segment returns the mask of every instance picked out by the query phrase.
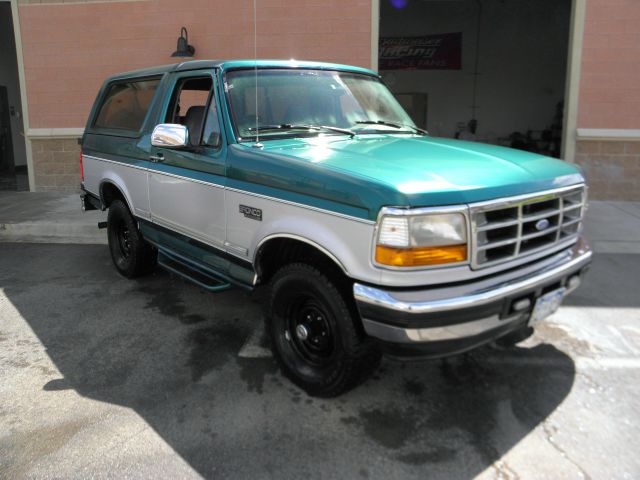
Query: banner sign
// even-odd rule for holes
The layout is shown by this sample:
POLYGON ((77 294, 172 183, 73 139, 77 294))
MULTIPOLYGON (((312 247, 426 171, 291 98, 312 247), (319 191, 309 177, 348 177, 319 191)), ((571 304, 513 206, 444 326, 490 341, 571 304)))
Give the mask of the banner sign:
POLYGON ((388 37, 380 39, 379 52, 379 70, 427 69, 460 70, 462 57, 462 32, 415 37, 388 37))

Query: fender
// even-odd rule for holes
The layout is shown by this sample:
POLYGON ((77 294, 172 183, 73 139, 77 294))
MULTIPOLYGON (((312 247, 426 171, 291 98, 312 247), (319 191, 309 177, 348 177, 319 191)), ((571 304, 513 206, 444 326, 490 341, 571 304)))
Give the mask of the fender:
POLYGON ((321 245, 307 238, 294 234, 280 233, 278 234, 272 234, 262 239, 256 247, 253 257, 252 263, 255 265, 258 259, 259 254, 263 245, 265 245, 268 241, 281 238, 293 239, 307 244, 319 250, 329 258, 342 270, 345 275, 350 275, 347 269, 337 257, 327 249, 321 245))
MULTIPOLYGON (((101 203, 105 204, 103 191, 106 184, 111 184, 117 188, 121 192, 130 211, 134 216, 149 219, 149 214, 148 210, 141 209, 136 207, 132 199, 132 197, 126 185, 126 183, 117 172, 110 168, 103 170, 101 181, 99 185, 99 192, 101 203)), ((146 174, 145 179, 146 181, 146 174)))
POLYGON ((256 233, 250 253, 254 266, 261 247, 267 242, 276 238, 286 238, 298 240, 312 246, 322 252, 329 258, 348 276, 355 279, 371 278, 370 260, 370 252, 373 236, 373 225, 355 222, 339 217, 316 213, 303 218, 299 215, 294 216, 288 215, 277 218, 261 227, 256 233), (362 247, 353 249, 354 243, 362 247), (349 246, 346 241, 352 242, 349 246))
POLYGON ((99 193, 100 199, 103 205, 107 205, 104 196, 104 187, 109 184, 114 186, 118 190, 121 192, 127 205, 127 206, 132 213, 134 212, 130 195, 124 183, 121 178, 116 175, 108 175, 113 172, 105 172, 105 178, 100 182, 99 187, 99 193))

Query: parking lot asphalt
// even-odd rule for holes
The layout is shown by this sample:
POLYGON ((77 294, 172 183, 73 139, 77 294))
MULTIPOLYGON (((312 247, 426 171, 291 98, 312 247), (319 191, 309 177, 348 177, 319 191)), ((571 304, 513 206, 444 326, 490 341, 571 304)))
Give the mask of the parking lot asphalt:
POLYGON ((639 478, 640 395, 640 255, 633 253, 597 253, 587 282, 521 346, 505 352, 487 348, 451 360, 398 363, 385 359, 379 372, 362 386, 336 399, 312 399, 281 376, 269 355, 238 356, 248 338, 251 343, 261 322, 258 298, 237 289, 213 295, 161 270, 142 280, 126 280, 115 272, 105 245, 0 244, 0 478, 338 478, 342 479, 509 478, 639 478))

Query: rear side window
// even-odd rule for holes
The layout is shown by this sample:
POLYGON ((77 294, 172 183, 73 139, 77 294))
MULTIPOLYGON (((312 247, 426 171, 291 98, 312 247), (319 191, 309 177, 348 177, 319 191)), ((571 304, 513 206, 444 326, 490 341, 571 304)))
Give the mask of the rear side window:
POLYGON ((161 79, 148 79, 137 81, 121 82, 110 85, 105 95, 93 126, 97 128, 118 129, 138 132, 141 128, 160 80, 161 79))

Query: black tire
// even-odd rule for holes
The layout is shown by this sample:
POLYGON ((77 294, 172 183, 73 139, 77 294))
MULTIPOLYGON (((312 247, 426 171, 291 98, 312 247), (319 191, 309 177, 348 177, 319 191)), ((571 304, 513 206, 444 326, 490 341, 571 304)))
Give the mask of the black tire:
POLYGON ((370 375, 378 366, 381 355, 373 341, 360 333, 356 327, 355 307, 350 308, 335 282, 317 268, 304 263, 295 263, 284 266, 271 279, 265 317, 266 331, 270 338, 273 352, 284 374, 297 385, 313 396, 334 397, 355 387, 370 375))
POLYGON ((157 250, 142 238, 134 219, 125 203, 120 200, 115 200, 109 205, 107 230, 110 253, 114 264, 119 273, 128 278, 135 278, 149 273, 154 269, 157 259, 157 250))

